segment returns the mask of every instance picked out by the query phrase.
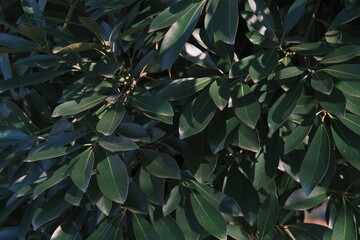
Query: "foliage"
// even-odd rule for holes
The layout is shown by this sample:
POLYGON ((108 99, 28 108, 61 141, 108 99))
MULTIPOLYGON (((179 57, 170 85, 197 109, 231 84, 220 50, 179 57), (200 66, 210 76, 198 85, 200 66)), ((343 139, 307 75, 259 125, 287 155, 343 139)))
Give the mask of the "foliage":
POLYGON ((298 0, 293 1, 235 0, 62 0, 1 0, 0 5, 0 43, 2 79, 0 83, 0 239, 290 239, 357 239, 359 234, 360 150, 360 32, 359 28, 360 4, 357 0, 332 1, 298 0), (326 216, 330 228, 303 222, 303 210, 309 210, 327 201, 326 216))

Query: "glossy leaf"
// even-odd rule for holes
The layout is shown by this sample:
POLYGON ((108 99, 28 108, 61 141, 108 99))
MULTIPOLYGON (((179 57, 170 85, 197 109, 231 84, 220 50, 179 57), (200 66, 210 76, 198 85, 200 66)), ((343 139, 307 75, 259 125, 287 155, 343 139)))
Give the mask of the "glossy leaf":
POLYGON ((320 125, 316 131, 315 135, 312 139, 302 163, 300 169, 300 182, 306 194, 309 195, 325 175, 328 169, 330 158, 330 140, 325 125, 320 125))
POLYGON ((283 28, 283 34, 286 35, 299 21, 303 15, 305 8, 306 4, 306 0, 295 0, 288 11, 284 21, 283 28))
POLYGON ((210 55, 205 52, 201 51, 200 49, 193 45, 189 43, 185 43, 185 45, 183 51, 181 52, 181 56, 190 61, 200 66, 202 66, 208 68, 217 70, 218 68, 211 58, 210 55))
POLYGON ((309 133, 312 128, 312 125, 300 125, 296 127, 288 136, 284 137, 285 146, 284 147, 284 154, 287 154, 294 150, 298 145, 302 143, 306 136, 308 136, 309 133))
POLYGON ((271 107, 269 111, 268 118, 268 123, 270 130, 270 132, 274 132, 276 130, 287 120, 290 115, 294 110, 300 98, 304 83, 303 81, 300 81, 287 92, 282 94, 271 107))
POLYGON ((341 118, 339 119, 341 123, 342 123, 349 129, 355 133, 359 135, 360 135, 360 117, 356 115, 348 113, 346 113, 344 118, 341 118))
POLYGON ((150 240, 161 240, 160 236, 158 234, 150 224, 141 216, 137 214, 133 214, 132 217, 133 226, 135 237, 137 240, 141 240, 145 239, 150 240))
POLYGON ((285 209, 294 210, 304 210, 312 208, 317 206, 323 202, 328 198, 328 194, 326 189, 324 187, 316 186, 309 196, 307 195, 302 188, 299 189, 290 194, 290 195, 286 201, 284 207, 285 209))
POLYGON ((262 238, 268 233, 269 233, 277 221, 279 213, 279 207, 278 198, 276 192, 272 192, 265 200, 261 207, 260 207, 257 220, 257 226, 260 232, 262 238))
POLYGON ((360 64, 338 64, 323 69, 320 71, 324 71, 330 75, 334 77, 339 78, 355 80, 355 79, 360 80, 360 64))
POLYGON ((139 96, 135 95, 137 96, 132 96, 128 98, 128 100, 133 106, 142 111, 147 112, 153 113, 166 116, 173 116, 174 114, 173 110, 170 104, 164 100, 156 97, 144 96, 139 96))
POLYGON ((356 2, 353 4, 352 4, 350 8, 345 8, 337 14, 337 15, 330 24, 329 29, 333 29, 356 18, 360 16, 360 3, 356 2))
POLYGON ((240 226, 236 225, 228 225, 227 228, 228 235, 237 240, 250 240, 251 238, 249 234, 243 230, 240 226))
POLYGON ((244 123, 251 128, 255 128, 256 124, 260 117, 260 106, 257 100, 257 99, 250 88, 246 83, 242 83, 240 84, 239 84, 235 91, 235 95, 233 97, 233 107, 235 115, 244 123))
POLYGON ((279 69, 281 70, 275 72, 275 74, 274 79, 275 79, 279 80, 288 78, 297 76, 303 73, 305 70, 304 68, 294 67, 285 67, 287 68, 279 69))
POLYGON ((140 188, 137 183, 132 180, 131 179, 129 186, 129 191, 128 196, 124 204, 124 206, 130 210, 132 212, 138 214, 142 214, 146 215, 148 212, 148 204, 146 195, 140 190, 140 188))
POLYGON ((181 200, 182 196, 181 197, 180 186, 178 185, 171 189, 171 190, 167 199, 165 203, 162 207, 163 215, 166 216, 168 215, 175 210, 178 206, 181 200))
POLYGON ((111 135, 119 125, 125 114, 125 110, 122 104, 119 101, 111 107, 101 118, 99 122, 97 123, 96 130, 101 133, 105 135, 111 135))
POLYGON ((237 139, 236 139, 234 144, 246 150, 247 150, 254 152, 259 152, 260 150, 260 141, 258 133, 258 131, 249 127, 244 124, 241 124, 239 128, 237 139))
POLYGON ((275 33, 275 26, 273 18, 269 9, 264 0, 248 0, 249 5, 255 15, 260 23, 267 29, 270 31, 273 36, 274 40, 276 40, 277 39, 275 33))
POLYGON ((208 232, 212 235, 219 239, 226 239, 227 234, 227 230, 226 223, 224 219, 221 215, 209 202, 199 195, 197 194, 191 194, 190 199, 191 197, 191 204, 195 215, 201 226, 208 232))
POLYGON ((98 171, 97 178, 98 183, 101 191, 104 195, 113 201, 118 203, 122 203, 127 199, 129 180, 128 175, 126 167, 123 162, 118 155, 114 154, 108 154, 102 153, 100 160, 96 167, 98 171))
POLYGON ((154 221, 153 226, 156 232, 158 233, 162 240, 168 239, 181 240, 185 240, 184 234, 183 233, 180 227, 176 222, 171 216, 168 216, 164 217, 159 217, 159 219, 154 221))
POLYGON ((336 218, 331 238, 331 240, 339 240, 352 239, 356 240, 358 235, 358 229, 357 229, 355 220, 352 212, 347 206, 344 201, 341 207, 336 217, 336 218))
POLYGON ((0 33, 0 45, 7 47, 16 49, 33 50, 37 50, 37 51, 41 50, 41 47, 36 43, 19 37, 12 35, 4 33, 0 33))
POLYGON ((101 147, 111 152, 128 151, 134 150, 138 149, 138 146, 131 140, 127 138, 119 136, 106 136, 101 139, 98 142, 101 147))
POLYGON ((346 79, 342 79, 336 83, 336 87, 344 93, 355 97, 360 97, 360 92, 359 88, 360 86, 360 82, 355 80, 356 81, 352 80, 346 79))
POLYGON ((230 90, 227 79, 223 78, 219 78, 221 79, 216 79, 211 85, 209 89, 209 92, 210 96, 216 105, 220 110, 223 110, 226 106, 228 103, 230 96, 230 90))
POLYGON ((62 147, 64 148, 53 149, 37 152, 29 156, 28 157, 25 161, 29 162, 42 160, 54 158, 66 155, 78 150, 79 149, 84 146, 74 145, 76 146, 62 147))
POLYGON ((345 97, 342 93, 341 91, 334 87, 330 95, 326 95, 318 92, 316 92, 316 96, 322 108, 337 116, 341 118, 345 116, 346 101, 345 97))
POLYGON ((311 79, 311 87, 320 92, 326 95, 330 95, 332 91, 333 87, 333 83, 332 78, 328 75, 321 72, 316 72, 312 74, 311 79))
POLYGON ((163 178, 159 178, 155 176, 150 174, 145 168, 141 168, 139 178, 139 182, 140 190, 146 195, 147 201, 157 205, 161 206, 165 205, 164 204, 165 180, 163 178))
POLYGON ((273 71, 278 62, 279 58, 278 53, 276 48, 272 48, 274 49, 267 50, 261 55, 257 58, 253 60, 251 65, 249 69, 249 73, 253 81, 259 81, 269 76, 273 71))
POLYGON ((346 46, 340 47, 333 52, 330 53, 325 56, 321 61, 321 63, 327 64, 332 63, 337 63, 347 61, 355 57, 356 57, 360 56, 360 46, 353 45, 350 45, 346 46))
POLYGON ((91 174, 92 172, 95 159, 93 149, 89 149, 77 156, 78 159, 74 166, 74 167, 71 172, 71 178, 74 183, 81 191, 86 192, 88 186, 90 181, 91 174))

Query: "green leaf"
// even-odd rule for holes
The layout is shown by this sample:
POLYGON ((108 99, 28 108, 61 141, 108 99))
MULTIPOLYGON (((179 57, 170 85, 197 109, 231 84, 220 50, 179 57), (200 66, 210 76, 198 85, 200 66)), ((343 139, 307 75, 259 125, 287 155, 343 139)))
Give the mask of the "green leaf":
POLYGON ((64 201, 63 194, 59 193, 47 201, 43 203, 36 209, 32 218, 32 225, 34 229, 35 230, 36 230, 44 224, 56 218, 68 210, 71 206, 68 202, 64 201))
POLYGON ((352 114, 348 113, 345 113, 345 117, 343 118, 339 118, 340 122, 342 123, 349 129, 355 133, 359 135, 360 135, 360 117, 357 115, 352 114))
POLYGON ((246 150, 254 152, 259 152, 260 150, 260 141, 258 133, 259 132, 255 129, 253 129, 244 124, 240 124, 240 125, 237 138, 234 143, 237 146, 246 150))
POLYGON ((161 45, 160 50, 160 57, 161 69, 164 70, 168 69, 173 63, 181 52, 183 48, 185 43, 188 39, 193 31, 199 19, 206 1, 200 1, 195 4, 187 11, 185 15, 172 25, 166 34, 161 45))
POLYGON ((196 219, 196 217, 191 206, 190 199, 186 199, 177 207, 176 212, 176 220, 179 225, 183 231, 184 235, 185 235, 185 239, 190 240, 195 240, 199 239, 199 235, 202 229, 201 226, 196 219))
POLYGON ((84 111, 94 107, 104 101, 107 96, 95 95, 93 95, 93 96, 81 98, 81 99, 72 100, 67 102, 65 102, 57 106, 54 110, 52 114, 52 117, 65 116, 73 115, 84 111))
POLYGON ((32 41, 27 40, 16 36, 4 33, 0 33, 0 45, 11 48, 25 50, 41 51, 42 49, 40 45, 32 41))
POLYGON ((98 184, 101 191, 104 195, 113 201, 118 203, 122 203, 127 199, 129 180, 128 175, 126 167, 123 162, 117 154, 109 154, 102 152, 101 155, 100 161, 97 165, 98 172, 97 177, 98 184))
POLYGON ((77 156, 78 159, 74 166, 74 167, 71 172, 71 178, 74 183, 81 191, 85 193, 88 187, 90 181, 91 175, 92 172, 95 159, 94 157, 94 153, 92 149, 88 149, 77 156))
POLYGON ((210 96, 216 105, 221 111, 225 108, 228 103, 230 95, 230 90, 227 79, 225 78, 218 78, 220 79, 216 79, 210 86, 209 91, 210 96))
POLYGON ((128 96, 128 102, 129 102, 136 108, 141 111, 153 113, 165 116, 174 116, 174 113, 172 108, 170 104, 166 101, 160 98, 152 96, 141 96, 136 95, 132 96, 128 96))
POLYGON ((296 45, 293 46, 289 48, 292 51, 300 54, 315 55, 322 55, 327 54, 333 51, 334 49, 329 44, 321 42, 316 42, 312 43, 304 43, 296 45))
POLYGON ((227 227, 227 231, 228 235, 235 239, 236 240, 250 240, 251 238, 249 234, 244 230, 243 230, 241 226, 237 225, 233 224, 235 225, 228 225, 227 227))
POLYGON ((138 214, 144 214, 144 215, 148 214, 148 203, 146 195, 140 190, 140 188, 137 183, 132 180, 131 179, 129 186, 129 191, 128 196, 124 204, 125 207, 132 212, 138 214))
POLYGON ((351 112, 355 114, 360 115, 360 98, 349 95, 345 93, 344 94, 344 95, 346 99, 346 109, 351 112))
POLYGON ((341 118, 345 116, 346 101, 345 97, 341 91, 334 87, 330 95, 326 95, 319 92, 316 92, 316 96, 322 108, 331 113, 341 118))
POLYGON ((15 88, 39 84, 51 80, 68 72, 70 71, 68 70, 45 70, 43 71, 29 74, 20 76, 18 76, 5 80, 0 81, 0 92, 2 92, 15 88))
POLYGON ((212 0, 210 4, 206 14, 204 23, 205 25, 205 29, 210 39, 214 39, 214 43, 215 42, 221 41, 234 46, 239 20, 238 1, 236 0, 223 1, 219 0, 212 0))
POLYGON ((195 190, 205 199, 218 210, 226 214, 234 216, 242 216, 242 213, 240 208, 236 201, 232 199, 232 198, 221 192, 216 190, 215 189, 204 184, 201 184, 195 181, 190 181, 188 182, 187 182, 191 188, 191 189, 195 190))
POLYGON ((148 203, 149 202, 160 206, 164 206, 164 202, 165 180, 163 178, 159 178, 149 173, 145 168, 141 168, 140 170, 139 181, 140 190, 146 195, 148 203))
POLYGON ((192 207, 197 220, 204 229, 212 235, 219 239, 226 239, 227 235, 227 228, 226 223, 224 219, 221 215, 218 210, 217 210, 207 201, 204 198, 197 194, 192 193, 190 196, 191 202, 192 207))
POLYGON ((354 45, 350 45, 346 46, 340 47, 333 52, 330 53, 325 56, 321 61, 321 63, 325 64, 336 63, 347 61, 355 57, 356 57, 360 56, 360 46, 354 45))
POLYGON ((311 79, 311 87, 316 90, 326 95, 330 95, 332 91, 333 87, 333 83, 332 78, 328 75, 324 73, 320 72, 316 72, 312 74, 311 79))
POLYGON ((297 146, 301 144, 305 138, 309 133, 312 128, 313 125, 311 124, 303 124, 305 125, 300 125, 295 128, 288 136, 284 137, 285 146, 284 147, 284 154, 287 154, 294 150, 297 146))
POLYGON ((349 95, 356 97, 360 97, 360 82, 355 80, 346 79, 342 79, 336 83, 335 86, 344 93, 348 94, 349 95))
POLYGON ((105 220, 101 222, 98 226, 87 239, 88 240, 104 240, 108 239, 110 234, 114 229, 113 229, 114 227, 112 223, 113 222, 111 222, 105 218, 105 220))
POLYGON ((87 215, 87 211, 81 211, 77 216, 74 214, 70 215, 62 224, 58 226, 51 236, 51 240, 74 240, 79 235, 79 231, 81 228, 85 220, 87 215))
POLYGON ((312 139, 302 163, 300 169, 299 178, 300 176, 300 182, 306 194, 309 195, 325 175, 328 169, 330 158, 330 140, 325 126, 322 123, 318 128, 313 138, 312 139))
POLYGON ((177 185, 173 188, 172 188, 167 199, 165 203, 162 207, 163 215, 166 216, 168 215, 175 210, 178 206, 180 202, 182 197, 180 191, 180 187, 181 186, 177 185))
POLYGON ((152 21, 149 28, 149 32, 151 32, 168 27, 172 25, 193 9, 196 3, 196 2, 189 0, 184 0, 182 1, 176 2, 164 10, 152 20, 152 21))
POLYGON ((264 53, 260 55, 260 56, 253 60, 249 69, 249 73, 253 81, 259 81, 267 77, 272 73, 278 62, 279 58, 278 53, 276 48, 272 48, 272 49, 264 51, 264 53))
POLYGON ((54 53, 63 52, 67 52, 74 53, 86 51, 97 49, 102 49, 102 45, 96 43, 90 42, 77 42, 79 43, 70 44, 62 48, 62 49, 54 53))
POLYGON ((352 131, 336 120, 332 120, 331 125, 332 135, 336 146, 340 153, 344 158, 346 160, 353 166, 357 169, 360 170, 360 164, 358 160, 360 157, 360 150, 358 142, 360 141, 360 137, 352 131))
POLYGON ((360 80, 360 64, 337 64, 339 65, 335 65, 319 70, 320 71, 324 71, 330 75, 337 78, 343 79, 360 80))
POLYGON ((74 146, 64 147, 56 149, 53 149, 37 152, 27 157, 24 161, 29 162, 37 161, 41 160, 54 158, 66 155, 76 151, 83 147, 82 145, 76 145, 74 146))
POLYGON ((299 101, 302 91, 303 91, 304 81, 300 81, 287 92, 282 94, 271 107, 269 111, 268 118, 268 123, 270 130, 270 132, 275 132, 288 118, 294 110, 296 106, 299 101))
POLYGON ((278 198, 276 192, 272 192, 265 200, 261 206, 258 213, 257 222, 257 226, 259 230, 261 235, 261 239, 267 234, 268 234, 276 223, 278 218, 279 212, 279 207, 278 198))
POLYGON ((150 140, 147 131, 140 125, 136 123, 120 123, 119 127, 117 129, 117 133, 124 137, 129 138, 134 141, 143 141, 147 142, 150 140))
POLYGON ((248 74, 248 70, 255 58, 256 60, 261 54, 261 52, 259 52, 252 55, 250 55, 242 59, 241 59, 232 65, 230 69, 229 76, 231 78, 239 77, 243 75, 247 75, 248 74))
POLYGON ((31 25, 36 26, 44 26, 44 20, 40 18, 43 16, 43 15, 38 3, 34 0, 21 0, 21 4, 26 17, 31 25))
POLYGON ((177 164, 174 159, 167 154, 163 153, 154 150, 148 149, 146 149, 142 148, 140 154, 142 162, 143 160, 143 165, 149 172, 155 176, 162 178, 165 178, 180 179, 180 171, 177 164))
POLYGON ((352 239, 357 240, 358 234, 358 228, 355 221, 353 213, 346 205, 344 200, 344 202, 336 217, 336 218, 331 238, 331 240, 345 240, 352 239))
POLYGON ((306 4, 306 0, 295 0, 288 11, 284 21, 283 28, 283 34, 284 36, 298 23, 302 16, 303 16, 306 4))
POLYGON ((306 70, 303 68, 299 68, 301 67, 292 66, 294 67, 288 67, 281 69, 280 70, 275 72, 275 74, 274 79, 279 80, 288 78, 297 76, 303 73, 306 70))
POLYGON ((191 105, 188 105, 183 112, 180 117, 179 124, 179 133, 180 139, 183 139, 198 133, 204 130, 205 128, 210 122, 214 115, 216 110, 216 106, 213 102, 208 92, 204 92, 192 101, 191 105))
POLYGON ((328 197, 329 193, 328 195, 326 188, 318 186, 316 186, 309 196, 307 195, 302 188, 299 189, 290 194, 285 203, 284 206, 285 209, 294 210, 304 210, 312 208, 317 206, 324 202, 328 197))
POLYGON ((158 234, 150 224, 140 215, 136 214, 132 214, 132 223, 134 231, 135 237, 138 240, 161 240, 160 236, 158 234))
POLYGON ((102 116, 99 122, 97 123, 96 128, 97 131, 105 135, 111 135, 119 125, 125 114, 126 110, 120 101, 119 100, 109 109, 107 109, 106 113, 102 116))
POLYGON ((337 15, 330 24, 329 29, 330 30, 334 29, 341 25, 350 21, 360 16, 360 3, 358 2, 353 3, 350 8, 345 8, 337 14, 337 15))
POLYGON ((249 127, 254 129, 260 117, 260 106, 255 95, 253 93, 248 84, 244 83, 240 83, 234 92, 235 92, 233 98, 232 97, 233 103, 233 107, 235 115, 244 123, 249 127))
POLYGON ((101 147, 111 152, 128 151, 138 149, 137 143, 136 145, 131 139, 119 136, 105 136, 98 141, 100 142, 98 142, 101 147))
POLYGON ((159 97, 169 101, 173 101, 182 99, 192 95, 201 90, 209 84, 213 79, 214 78, 208 77, 204 77, 202 78, 187 78, 177 79, 172 81, 167 85, 161 88, 157 94, 156 93, 156 97, 159 97))
POLYGON ((218 68, 216 64, 214 63, 209 54, 200 50, 200 49, 193 45, 189 43, 185 43, 185 45, 183 51, 181 52, 181 56, 186 59, 200 66, 211 69, 218 70, 218 68))
POLYGON ((168 216, 164 217, 160 217, 160 219, 154 221, 153 226, 156 232, 158 233, 162 240, 174 239, 175 240, 185 240, 185 238, 183 232, 178 224, 174 220, 171 216, 168 216))
POLYGON ((98 24, 92 19, 88 17, 79 17, 79 20, 82 25, 97 36, 99 39, 103 39, 103 36, 101 26, 98 24))

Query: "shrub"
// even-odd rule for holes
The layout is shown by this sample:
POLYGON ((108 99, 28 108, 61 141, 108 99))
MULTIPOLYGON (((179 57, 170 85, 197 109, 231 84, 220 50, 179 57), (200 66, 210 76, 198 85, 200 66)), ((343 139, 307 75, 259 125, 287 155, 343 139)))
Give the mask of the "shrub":
POLYGON ((360 3, 355 0, 333 1, 297 0, 293 1, 235 0, 157 0, 63 0, 4 0, 0 2, 1 24, 0 43, 2 80, 0 80, 0 205, 1 239, 253 239, 357 239, 359 233, 360 147, 360 33, 359 29, 360 3), (327 227, 303 222, 303 212, 320 205, 324 206, 327 227))

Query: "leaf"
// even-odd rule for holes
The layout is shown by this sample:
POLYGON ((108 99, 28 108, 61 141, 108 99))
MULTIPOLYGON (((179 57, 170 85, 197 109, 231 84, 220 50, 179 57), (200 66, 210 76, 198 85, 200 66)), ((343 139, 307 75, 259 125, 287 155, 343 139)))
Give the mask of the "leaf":
POLYGON ((36 209, 32 218, 32 225, 34 229, 35 230, 36 230, 43 225, 48 222, 56 218, 68 210, 71 206, 70 204, 65 201, 64 201, 62 192, 60 193, 50 198, 51 199, 43 203, 36 209))
POLYGON ((182 99, 192 95, 201 90, 209 84, 213 79, 214 78, 208 77, 205 77, 201 78, 187 78, 177 79, 172 81, 167 85, 161 88, 156 95, 156 97, 162 98, 169 101, 173 101, 182 99))
POLYGON ((260 55, 260 56, 253 60, 249 69, 249 73, 253 81, 259 81, 269 76, 273 71, 278 62, 279 58, 278 53, 276 48, 272 48, 272 49, 264 51, 264 53, 260 55))
POLYGON ((338 64, 319 70, 320 71, 324 71, 330 75, 337 78, 343 79, 360 80, 360 64, 338 64))
POLYGON ((96 126, 96 130, 101 133, 105 135, 111 135, 115 130, 118 126, 122 120, 125 114, 126 110, 121 102, 119 100, 113 105, 112 105, 110 109, 108 109, 97 124, 96 126))
POLYGON ((156 176, 161 178, 165 178, 180 179, 180 171, 177 164, 174 159, 167 154, 155 151, 156 150, 147 149, 143 148, 140 153, 141 159, 143 162, 143 166, 152 174, 156 176))
POLYGON ((52 114, 52 117, 65 116, 73 115, 84 111, 92 108, 104 101, 107 96, 98 95, 94 95, 92 96, 83 98, 69 101, 63 103, 57 106, 54 110, 52 114))
POLYGON ((136 108, 141 111, 153 113, 165 116, 174 116, 174 113, 172 108, 170 104, 164 100, 160 98, 152 96, 141 96, 136 95, 132 96, 128 96, 128 102, 129 102, 136 108))
POLYGON ((260 150, 260 141, 258 133, 259 132, 255 129, 253 129, 244 124, 240 124, 240 125, 237 138, 235 142, 233 143, 237 146, 246 150, 254 152, 259 152, 260 150))
POLYGON ((77 42, 79 43, 70 44, 66 46, 59 51, 53 53, 64 52, 71 52, 69 53, 80 52, 87 51, 95 49, 101 49, 102 47, 102 45, 96 43, 90 42, 77 42))
POLYGON ((296 45, 293 46, 289 48, 292 51, 300 54, 315 55, 322 55, 327 54, 333 51, 334 50, 333 47, 330 46, 330 44, 321 42, 316 42, 312 43, 304 43, 296 45))
POLYGON ((330 140, 325 126, 322 123, 318 128, 313 138, 312 139, 302 163, 300 169, 299 178, 300 176, 300 182, 306 194, 309 195, 325 175, 328 169, 330 158, 330 140))
POLYGON ((114 227, 112 223, 108 220, 105 217, 105 220, 100 223, 97 228, 93 231, 91 235, 87 237, 87 240, 105 240, 109 238, 109 236, 114 229, 113 229, 114 227))
POLYGON ((306 4, 306 0, 295 0, 288 11, 284 21, 283 28, 283 34, 284 36, 298 23, 302 16, 303 16, 306 4))
POLYGON ((233 107, 235 115, 244 123, 251 128, 254 129, 260 117, 260 106, 257 100, 257 99, 248 85, 248 84, 244 83, 240 83, 236 89, 234 90, 235 94, 232 99, 233 103, 233 107))
POLYGON ((273 18, 271 13, 264 0, 248 0, 249 5, 253 12, 256 16, 259 22, 272 33, 274 39, 277 40, 275 33, 275 26, 273 18))
POLYGON ((129 191, 128 196, 124 204, 125 207, 132 212, 138 214, 144 214, 144 215, 148 214, 148 203, 146 195, 140 190, 140 188, 137 183, 132 180, 131 179, 129 186, 129 191))
POLYGON ((171 216, 168 216, 164 217, 160 217, 160 219, 154 221, 153 226, 156 232, 158 233, 162 240, 172 239, 177 240, 185 240, 184 234, 183 233, 180 227, 174 220, 171 216))
POLYGON ((44 26, 45 24, 44 20, 40 18, 43 16, 43 15, 38 3, 34 0, 21 0, 21 4, 26 17, 31 25, 36 26, 44 26))
POLYGON ((290 194, 285 203, 284 206, 285 209, 294 210, 304 210, 312 208, 317 206, 322 203, 327 199, 329 195, 327 191, 324 187, 316 186, 309 196, 307 195, 302 188, 299 189, 290 194))
POLYGON ((250 240, 251 238, 249 234, 244 230, 243 230, 241 226, 237 225, 233 224, 235 225, 228 225, 227 228, 228 235, 235 239, 236 240, 250 240))
POLYGON ((354 132, 347 128, 337 120, 333 120, 331 123, 331 127, 333 139, 337 148, 346 161, 347 161, 353 166, 357 169, 360 170, 360 164, 358 160, 360 157, 360 149, 358 143, 360 139, 359 135, 355 134, 354 132))
POLYGON ((275 74, 274 79, 279 80, 294 77, 299 75, 303 73, 305 70, 304 68, 300 68, 295 66, 291 67, 288 67, 281 69, 280 70, 275 72, 275 74))
POLYGON ((235 45, 235 39, 237 31, 239 19, 238 5, 238 1, 234 0, 225 1, 217 0, 213 0, 210 4, 206 14, 204 23, 205 25, 205 29, 210 39, 214 39, 214 43, 215 42, 221 41, 231 45, 235 45))
POLYGON ((54 158, 66 155, 73 152, 78 150, 84 146, 81 145, 74 145, 76 146, 62 147, 64 148, 53 149, 37 152, 27 157, 24 161, 29 162, 37 161, 41 160, 54 158))
POLYGON ((167 199, 165 203, 162 207, 163 215, 166 216, 168 215, 175 210, 178 206, 182 198, 180 191, 180 187, 181 186, 177 185, 173 188, 172 188, 167 199))
POLYGON ((353 213, 352 212, 347 206, 344 201, 336 217, 335 223, 333 229, 331 240, 343 240, 352 239, 356 240, 358 235, 358 231, 354 217, 353 213))
POLYGON ((182 201, 182 203, 177 207, 176 212, 176 220, 183 232, 186 240, 195 240, 199 239, 199 236, 202 229, 201 226, 196 219, 196 217, 191 206, 190 199, 189 199, 182 201))
POLYGON ((185 43, 185 45, 183 51, 181 52, 181 56, 186 59, 200 66, 211 69, 218 70, 218 68, 216 64, 214 63, 209 54, 200 50, 200 49, 193 45, 189 43, 185 43))
POLYGON ((126 167, 123 162, 117 154, 106 154, 102 152, 100 160, 96 167, 98 171, 97 178, 98 184, 101 191, 104 195, 113 201, 120 203, 124 203, 127 197, 128 191, 129 180, 127 171, 126 167))
POLYGON ((360 98, 348 95, 349 94, 344 93, 344 95, 346 99, 346 109, 351 112, 355 114, 360 115, 360 98))
POLYGON ((268 118, 268 123, 270 130, 270 132, 275 132, 288 118, 294 110, 296 106, 299 101, 302 91, 303 91, 304 81, 300 81, 287 92, 282 94, 271 107, 269 111, 268 118))
POLYGON ((147 131, 140 125, 136 123, 120 123, 119 127, 117 129, 117 133, 124 137, 130 138, 131 140, 136 141, 142 141, 147 142, 150 140, 147 131))
POLYGON ((302 143, 306 136, 308 136, 309 133, 312 128, 313 125, 311 124, 303 124, 305 125, 300 125, 295 128, 288 136, 284 137, 285 146, 284 147, 284 154, 287 154, 294 150, 298 145, 302 143))
POLYGON ((103 37, 102 30, 99 24, 98 24, 92 19, 88 17, 79 17, 79 20, 82 25, 97 36, 99 39, 103 40, 103 37))
POLYGON ((347 61, 353 58, 360 56, 360 46, 354 45, 350 45, 346 46, 340 47, 333 52, 330 53, 325 56, 321 61, 321 63, 325 64, 336 63, 347 61))
POLYGON ((223 78, 219 78, 221 79, 216 79, 211 85, 209 89, 209 93, 211 98, 216 105, 221 111, 225 108, 228 103, 230 96, 230 90, 227 79, 223 78))
POLYGON ((355 2, 350 8, 345 8, 337 14, 337 15, 330 24, 329 29, 330 30, 334 29, 341 25, 350 21, 360 16, 360 4, 359 2, 355 2))
POLYGON ((356 81, 352 80, 346 79, 342 79, 336 83, 336 88, 337 88, 342 91, 342 92, 355 97, 360 97, 360 82, 355 80, 356 81))
POLYGON ((227 235, 227 228, 226 223, 224 219, 218 211, 208 202, 204 198, 197 194, 192 193, 190 196, 191 202, 192 207, 197 220, 203 228, 213 236, 219 239, 226 239, 227 235))
POLYGON ((33 85, 39 84, 53 79, 66 73, 70 71, 68 70, 45 70, 43 71, 29 74, 21 76, 17 76, 9 79, 0 81, 0 92, 2 92, 15 88, 23 87, 33 85))
POLYGON ((353 132, 359 135, 360 135, 360 117, 357 115, 352 114, 348 113, 345 113, 345 117, 343 118, 339 118, 340 122, 346 126, 349 129, 353 132))
POLYGON ((252 55, 250 55, 242 59, 241 59, 232 65, 230 69, 229 76, 231 78, 239 77, 243 75, 247 75, 248 74, 248 70, 255 58, 256 60, 261 54, 261 52, 259 52, 252 55))
POLYGON ((150 224, 141 216, 137 214, 132 214, 132 223, 134 231, 135 237, 138 240, 161 240, 160 236, 158 234, 150 224))
POLYGON ((92 172, 95 159, 94 157, 94 153, 92 149, 88 149, 77 156, 78 159, 73 168, 70 175, 73 182, 81 191, 85 193, 87 190, 90 181, 91 175, 92 172))
POLYGON ((79 215, 78 216, 72 215, 67 218, 62 224, 58 226, 51 236, 51 240, 71 240, 76 239, 83 224, 85 220, 87 214, 86 211, 81 211, 79 215))
POLYGON ((331 113, 341 118, 345 116, 346 101, 345 97, 342 93, 341 91, 334 87, 330 95, 326 95, 319 92, 316 92, 316 96, 322 108, 331 113))
POLYGON ((98 142, 101 147, 111 152, 129 151, 138 149, 138 147, 131 139, 119 136, 105 136, 98 141, 100 142, 98 142))
POLYGON ((168 7, 155 17, 151 23, 150 27, 149 28, 149 32, 151 32, 162 29, 168 27, 172 25, 193 9, 196 3, 192 1, 188 0, 184 0, 184 1, 175 2, 175 3, 168 7))
POLYGON ((215 189, 204 184, 201 184, 195 181, 190 181, 186 182, 188 183, 191 188, 191 189, 195 190, 205 199, 218 210, 226 214, 234 216, 242 216, 242 213, 240 208, 236 201, 225 194, 219 191, 216 191, 215 189))
POLYGON ((277 36, 274 33, 272 28, 268 25, 266 21, 262 21, 263 19, 260 15, 260 17, 253 13, 249 11, 241 11, 241 15, 244 20, 245 20, 247 24, 249 29, 253 29, 257 31, 260 35, 264 36, 271 44, 273 47, 275 42, 278 42, 277 36))
POLYGON ((139 181, 140 190, 145 194, 148 202, 161 206, 165 205, 164 204, 164 202, 165 180, 163 178, 159 178, 149 173, 145 168, 141 168, 140 170, 139 181))
POLYGON ((164 70, 168 69, 173 63, 181 52, 183 48, 185 43, 188 39, 193 31, 199 19, 206 1, 200 1, 193 5, 186 13, 183 17, 173 24, 167 32, 164 38, 160 48, 160 59, 161 69, 164 70))
POLYGON ((265 200, 261 206, 258 213, 257 222, 257 226, 261 234, 261 239, 267 234, 268 234, 276 223, 278 218, 279 212, 279 207, 278 198, 276 192, 272 192, 265 200))
POLYGON ((208 92, 204 92, 193 100, 191 104, 187 106, 183 112, 180 117, 179 124, 179 133, 180 139, 183 139, 198 133, 204 130, 205 128, 210 122, 214 115, 216 110, 216 106, 213 102, 208 92))
POLYGON ((16 36, 4 33, 0 33, 0 45, 11 48, 16 49, 24 50, 37 51, 41 51, 42 49, 40 45, 32 41, 27 40, 16 36))
POLYGON ((320 72, 316 72, 312 74, 311 79, 311 87, 316 90, 326 95, 330 95, 332 91, 333 87, 333 83, 332 78, 328 75, 320 72))

